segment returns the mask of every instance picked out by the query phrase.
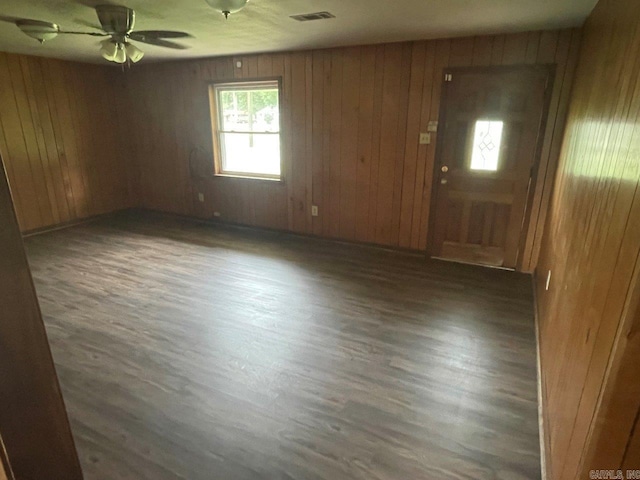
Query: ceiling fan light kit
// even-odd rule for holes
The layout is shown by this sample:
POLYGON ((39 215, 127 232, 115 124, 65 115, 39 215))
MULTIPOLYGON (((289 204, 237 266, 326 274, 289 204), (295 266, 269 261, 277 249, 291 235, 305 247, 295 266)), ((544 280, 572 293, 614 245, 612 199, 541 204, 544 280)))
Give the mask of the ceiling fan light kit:
POLYGON ((117 44, 110 39, 101 42, 101 47, 100 52, 103 58, 109 61, 114 61, 117 50, 117 44))
MULTIPOLYGON (((129 62, 136 63, 143 58, 144 52, 130 41, 135 41, 166 48, 179 49, 185 49, 189 47, 166 39, 189 38, 190 34, 183 32, 158 30, 134 31, 135 21, 135 11, 127 7, 116 5, 97 5, 95 9, 101 26, 98 32, 82 32, 61 30, 57 24, 35 20, 21 19, 15 21, 16 26, 25 34, 41 43, 54 38, 60 34, 87 35, 107 38, 100 43, 100 52, 103 58, 111 62, 122 64, 129 62)), ((225 0, 233 3, 241 0, 225 0)))
POLYGON ((142 59, 144 55, 144 52, 131 43, 127 43, 123 46, 126 53, 127 58, 130 58, 131 62, 136 63, 142 59))
POLYGON ((237 12, 246 6, 248 0, 206 0, 207 3, 213 8, 219 11, 223 14, 225 18, 228 18, 230 14, 237 12))
POLYGON ((120 64, 124 64, 126 62, 127 58, 126 53, 124 49, 123 44, 118 44, 117 47, 116 53, 115 53, 113 61, 116 63, 120 64))
POLYGON ((120 64, 124 63, 128 60, 134 63, 136 63, 141 60, 144 55, 144 52, 131 43, 120 43, 114 42, 111 38, 102 42, 100 51, 103 58, 109 61, 120 64))

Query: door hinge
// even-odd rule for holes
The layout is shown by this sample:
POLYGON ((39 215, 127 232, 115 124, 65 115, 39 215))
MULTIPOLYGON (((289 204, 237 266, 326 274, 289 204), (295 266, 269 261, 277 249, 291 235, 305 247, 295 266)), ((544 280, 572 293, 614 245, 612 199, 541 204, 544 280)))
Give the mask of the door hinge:
POLYGON ((452 78, 452 74, 448 73, 445 73, 444 77, 444 81, 447 82, 451 82, 453 77, 452 78))

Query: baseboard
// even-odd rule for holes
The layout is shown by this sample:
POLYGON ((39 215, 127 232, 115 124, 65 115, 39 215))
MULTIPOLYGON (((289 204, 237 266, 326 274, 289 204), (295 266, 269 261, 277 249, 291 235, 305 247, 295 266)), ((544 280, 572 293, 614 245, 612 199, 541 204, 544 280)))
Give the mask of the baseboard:
POLYGON ((37 235, 70 228, 75 226, 92 222, 118 214, 125 211, 134 210, 130 207, 101 214, 89 216, 60 223, 29 230, 22 232, 22 237, 25 238, 37 235))
POLYGON ((329 242, 348 245, 354 245, 376 249, 403 253, 411 255, 430 258, 424 250, 418 250, 404 247, 367 242, 329 237, 307 233, 296 232, 291 230, 243 224, 211 218, 206 218, 148 208, 140 207, 127 210, 134 211, 145 212, 193 221, 208 225, 221 226, 243 230, 258 232, 274 233, 288 235, 297 237, 308 238, 329 242))
POLYGON ((551 480, 548 474, 547 465, 548 449, 548 445, 545 424, 545 407, 543 399, 546 398, 544 387, 542 374, 540 340, 540 328, 538 302, 537 287, 537 268, 531 276, 532 280, 532 284, 534 305, 534 316, 536 343, 536 347, 537 357, 536 361, 537 365, 537 386, 538 408, 539 437, 540 445, 541 480, 551 480))

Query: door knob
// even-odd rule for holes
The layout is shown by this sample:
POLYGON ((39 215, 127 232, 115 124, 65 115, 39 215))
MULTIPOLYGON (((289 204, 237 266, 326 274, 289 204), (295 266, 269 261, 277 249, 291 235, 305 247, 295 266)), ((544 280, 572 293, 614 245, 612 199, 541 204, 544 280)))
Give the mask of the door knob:
POLYGON ((444 165, 441 167, 441 171, 444 173, 447 173, 449 169, 448 170, 448 166, 444 165))

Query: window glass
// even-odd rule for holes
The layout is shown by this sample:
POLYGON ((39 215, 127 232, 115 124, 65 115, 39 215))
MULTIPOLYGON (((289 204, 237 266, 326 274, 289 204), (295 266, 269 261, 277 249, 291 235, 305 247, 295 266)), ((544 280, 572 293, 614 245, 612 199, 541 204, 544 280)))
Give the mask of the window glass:
POLYGON ((280 178, 281 172, 280 147, 279 90, 277 81, 268 82, 240 82, 215 86, 217 127, 219 151, 218 174, 225 174, 266 178, 280 178))
POLYGON ((497 171, 498 168, 504 122, 500 121, 478 120, 475 125, 474 132, 470 168, 473 170, 497 171))

